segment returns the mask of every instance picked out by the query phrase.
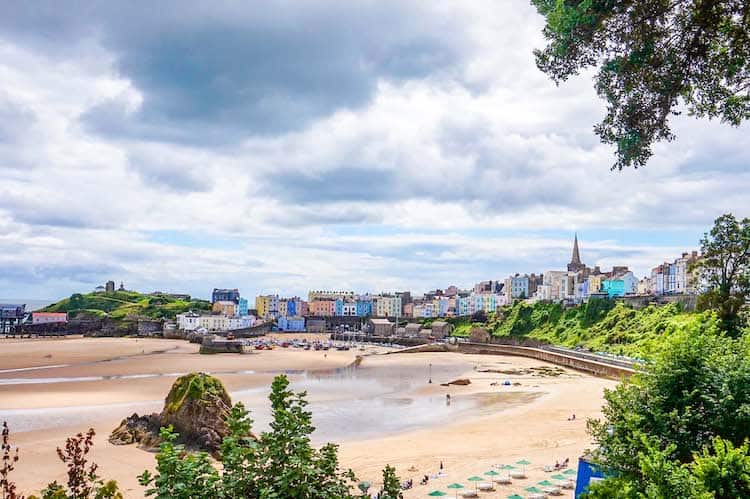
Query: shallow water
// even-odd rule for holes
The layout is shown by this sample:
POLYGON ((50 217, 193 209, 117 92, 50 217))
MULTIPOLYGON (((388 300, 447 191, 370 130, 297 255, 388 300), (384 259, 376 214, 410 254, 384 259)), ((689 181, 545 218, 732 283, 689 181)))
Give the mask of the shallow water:
MULTIPOLYGON (((293 390, 307 392, 316 431, 314 437, 315 442, 355 440, 381 436, 448 423, 468 412, 475 414, 497 409, 509 402, 501 397, 491 398, 484 396, 453 396, 449 404, 444 394, 452 390, 446 387, 439 396, 418 394, 417 389, 426 386, 430 371, 424 366, 376 367, 353 367, 311 371, 287 370, 293 390)), ((161 399, 134 403, 31 409, 0 410, 0 420, 7 420, 13 431, 18 432, 61 427, 80 426, 79 432, 99 421, 126 417, 135 412, 143 414, 159 411, 164 403, 161 399)), ((250 409, 256 431, 267 429, 270 418, 270 404, 267 398, 270 387, 233 391, 231 395, 234 401, 241 401, 250 409)), ((132 379, 162 376, 178 376, 182 373, 156 374, 138 374, 65 378, 16 378, 0 380, 0 384, 21 384, 132 379)), ((449 381, 469 369, 468 363, 448 366, 433 366, 431 373, 435 383, 449 381)), ((228 371, 215 374, 221 377, 227 375, 253 375, 254 371, 228 371)))

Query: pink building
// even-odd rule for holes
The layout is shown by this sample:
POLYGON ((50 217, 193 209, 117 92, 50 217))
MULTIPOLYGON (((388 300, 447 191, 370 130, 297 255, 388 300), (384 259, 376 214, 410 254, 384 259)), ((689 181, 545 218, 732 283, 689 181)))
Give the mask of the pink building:
POLYGON ((309 303, 308 307, 309 311, 309 315, 314 316, 322 316, 326 317, 335 315, 335 301, 331 300, 314 300, 309 303))
POLYGON ((39 312, 32 312, 32 324, 59 323, 63 323, 67 322, 67 313, 61 313, 39 312))

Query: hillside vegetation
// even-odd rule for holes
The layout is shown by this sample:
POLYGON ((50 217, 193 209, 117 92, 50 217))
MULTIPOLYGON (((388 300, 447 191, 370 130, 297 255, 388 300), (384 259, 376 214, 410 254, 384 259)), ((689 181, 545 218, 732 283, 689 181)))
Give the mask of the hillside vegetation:
POLYGON ((588 349, 645 358, 651 357, 666 339, 679 332, 686 331, 696 334, 719 335, 719 322, 715 315, 709 312, 700 313, 683 311, 679 305, 651 306, 637 310, 615 301, 594 299, 585 304, 567 309, 558 304, 537 303, 533 304, 519 303, 506 309, 504 313, 490 316, 485 326, 496 337, 532 338, 552 344, 570 347, 584 347, 588 349))
POLYGON ((118 320, 134 317, 157 319, 174 319, 176 314, 192 310, 209 310, 211 305, 207 300, 181 300, 165 295, 145 295, 137 292, 127 291, 117 291, 109 293, 74 294, 67 298, 46 307, 41 311, 52 312, 67 312, 73 317, 84 315, 99 317, 107 317, 118 320))

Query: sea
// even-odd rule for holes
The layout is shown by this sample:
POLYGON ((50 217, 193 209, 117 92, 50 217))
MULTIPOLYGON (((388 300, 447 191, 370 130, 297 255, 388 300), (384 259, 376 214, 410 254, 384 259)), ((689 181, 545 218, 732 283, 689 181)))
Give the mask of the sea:
POLYGON ((0 298, 0 304, 26 304, 26 311, 33 311, 41 309, 55 302, 54 300, 23 299, 21 298, 0 298))

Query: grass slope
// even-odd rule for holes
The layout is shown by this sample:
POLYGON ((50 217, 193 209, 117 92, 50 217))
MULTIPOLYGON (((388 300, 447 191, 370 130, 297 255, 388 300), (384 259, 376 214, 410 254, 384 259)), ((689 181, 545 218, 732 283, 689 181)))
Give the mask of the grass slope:
POLYGON ((650 306, 638 311, 621 303, 608 300, 591 300, 587 304, 567 309, 558 304, 537 303, 532 305, 519 303, 505 310, 503 314, 489 318, 486 326, 495 337, 527 337, 558 345, 570 347, 583 347, 596 351, 604 351, 636 357, 649 358, 658 350, 664 339, 680 331, 688 331, 695 334, 719 334, 719 324, 714 314, 706 313, 684 312, 677 303, 661 306, 650 306))
POLYGON ((74 294, 67 298, 46 307, 41 311, 52 312, 67 312, 73 317, 80 315, 85 315, 101 317, 107 316, 113 319, 122 320, 131 317, 139 317, 155 319, 173 319, 177 314, 191 310, 209 310, 211 306, 209 302, 204 300, 179 300, 166 295, 144 295, 136 292, 126 291, 117 291, 109 293, 74 294))

